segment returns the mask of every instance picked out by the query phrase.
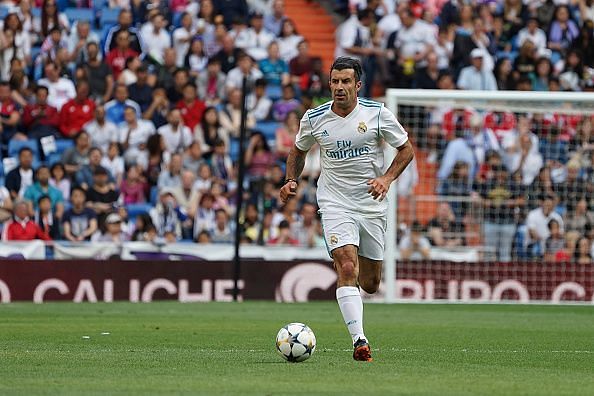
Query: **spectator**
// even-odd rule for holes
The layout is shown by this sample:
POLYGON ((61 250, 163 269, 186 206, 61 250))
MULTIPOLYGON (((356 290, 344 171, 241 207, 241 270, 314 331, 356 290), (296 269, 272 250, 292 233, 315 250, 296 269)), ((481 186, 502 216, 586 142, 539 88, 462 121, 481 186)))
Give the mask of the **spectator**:
POLYGON ((273 238, 268 240, 268 245, 285 246, 298 246, 299 242, 294 236, 291 230, 290 223, 286 220, 282 220, 278 227, 278 235, 273 238))
POLYGON ((276 36, 264 28, 264 19, 263 14, 256 12, 251 16, 251 27, 246 30, 245 47, 243 48, 254 60, 258 62, 266 58, 269 46, 274 40, 276 36))
POLYGON ((582 264, 591 265, 593 261, 591 250, 591 244, 590 240, 586 237, 582 237, 577 241, 573 261, 578 264, 582 264))
POLYGON ((275 151, 278 158, 285 161, 289 154, 295 143, 296 137, 299 131, 300 121, 299 114, 295 111, 291 111, 286 114, 283 125, 276 129, 275 136, 276 149, 275 151))
POLYGON ((206 107, 205 103, 201 100, 197 98, 197 91, 195 86, 191 83, 187 83, 183 89, 183 99, 176 103, 176 108, 180 110, 184 125, 192 131, 195 129, 196 125, 200 124, 206 107))
POLYGON ((114 98, 105 104, 106 119, 116 125, 118 125, 124 122, 124 113, 126 107, 132 107, 136 112, 137 117, 141 118, 141 112, 140 107, 137 103, 130 99, 127 86, 123 84, 117 84, 114 93, 114 98))
MULTIPOLYGON (((238 138, 240 134, 241 114, 241 106, 242 94, 240 89, 232 89, 229 93, 227 105, 222 110, 220 113, 219 118, 221 125, 231 137, 238 138)), ((255 127, 255 118, 249 111, 246 120, 246 128, 251 129, 255 127)))
POLYGON ((110 144, 118 141, 119 133, 115 124, 107 120, 106 117, 105 107, 102 105, 98 105, 94 111, 94 118, 82 126, 82 129, 86 131, 90 138, 90 142, 91 146, 98 147, 103 154, 107 154, 110 144))
POLYGON ((417 69, 416 73, 412 84, 413 88, 428 89, 437 89, 437 81, 439 77, 440 73, 438 66, 438 59, 437 55, 433 52, 429 52, 426 56, 426 66, 417 69))
POLYGON ((539 207, 530 211, 527 216, 526 221, 527 233, 526 238, 528 250, 528 254, 533 258, 540 257, 544 254, 545 243, 550 234, 548 225, 551 220, 555 220, 559 224, 560 232, 564 234, 564 222, 560 215, 554 211, 554 206, 557 198, 553 195, 548 195, 542 199, 539 207))
POLYGON ((50 171, 48 167, 44 165, 41 166, 36 169, 36 181, 25 190, 23 197, 28 202, 29 212, 32 216, 38 208, 39 197, 46 196, 50 198, 52 210, 55 214, 57 218, 61 218, 64 210, 63 197, 61 191, 55 187, 51 186, 49 183, 50 175, 50 171))
POLYGON ((167 23, 163 15, 159 13, 155 13, 150 18, 150 22, 144 25, 140 32, 147 56, 153 61, 159 64, 162 64, 164 59, 164 52, 166 48, 171 48, 171 37, 169 33, 166 29, 167 23))
POLYGON ((146 145, 148 156, 148 163, 144 168, 145 176, 151 188, 157 186, 159 176, 163 168, 163 162, 169 159, 166 158, 165 145, 164 139, 157 133, 148 138, 146 145))
POLYGON ((148 109, 152 101, 153 95, 153 89, 149 83, 149 77, 148 70, 146 66, 141 63, 136 70, 136 81, 128 86, 129 98, 138 104, 140 108, 143 113, 148 109))
POLYGON ((216 105, 226 98, 225 84, 226 80, 226 75, 221 70, 221 64, 219 60, 215 58, 210 58, 207 64, 206 71, 199 74, 197 79, 198 91, 198 97, 203 98, 207 105, 212 106, 216 105))
POLYGON ((205 110, 201 123, 197 125, 194 131, 194 139, 200 142, 201 149, 208 153, 213 150, 214 142, 219 139, 223 140, 227 148, 229 144, 229 136, 227 130, 222 127, 217 110, 213 107, 207 107, 205 110))
POLYGON ((155 207, 150 210, 150 215, 157 232, 158 237, 164 238, 166 242, 171 243, 175 242, 182 237, 181 225, 186 216, 182 214, 169 187, 160 190, 160 197, 155 207))
POLYGON ((75 173, 79 171, 82 166, 88 163, 88 155, 90 147, 89 135, 84 130, 74 137, 75 146, 69 148, 63 153, 61 161, 64 165, 68 176, 73 177, 75 173))
POLYGON ((6 187, 0 185, 0 227, 2 227, 6 222, 12 218, 13 214, 13 201, 10 193, 6 187))
POLYGON ((213 151, 209 159, 210 165, 211 165, 212 175, 215 179, 222 181, 226 184, 230 179, 232 174, 232 170, 233 164, 231 159, 227 152, 225 144, 223 140, 219 139, 214 142, 213 151))
POLYGON ((114 79, 110 67, 105 60, 100 57, 98 44, 94 42, 87 43, 87 52, 88 58, 85 63, 79 64, 82 69, 85 78, 88 80, 90 88, 90 96, 95 100, 100 100, 107 103, 111 98, 114 88, 114 79))
POLYGON ((66 173, 63 163, 57 162, 51 166, 50 171, 51 177, 49 181, 49 184, 54 187, 61 191, 63 197, 67 198, 70 197, 71 184, 70 179, 66 177, 66 173))
POLYGON ((418 221, 414 221, 411 227, 410 233, 402 238, 399 244, 400 256, 402 260, 408 260, 414 258, 430 259, 431 253, 431 244, 427 238, 422 234, 423 230, 421 225, 418 221))
POLYGON ((554 63, 565 55, 567 50, 570 48, 573 42, 579 36, 579 30, 574 21, 570 19, 570 13, 568 7, 564 5, 559 5, 556 10, 554 19, 551 24, 549 29, 548 46, 553 52, 552 62, 554 63))
POLYGON ((284 0, 272 0, 272 12, 264 16, 264 28, 275 36, 280 36, 283 23, 286 19, 284 4, 284 0))
MULTIPOLYGON (((35 104, 27 104, 23 112, 23 126, 26 128, 28 137, 36 140, 46 136, 58 136, 59 116, 57 109, 47 104, 48 92, 48 88, 39 84, 35 89, 35 104)), ((2 89, 0 84, 0 93, 2 89)))
POLYGON ((446 201, 439 204, 437 211, 437 215, 429 221, 427 233, 432 245, 434 246, 446 248, 456 247, 465 245, 464 231, 464 227, 462 223, 456 221, 455 216, 450 206, 446 201))
POLYGON ((265 57, 259 61, 259 68, 263 75, 263 77, 269 85, 279 87, 283 85, 288 85, 290 82, 289 70, 286 62, 280 58, 279 48, 279 44, 273 41, 268 45, 267 52, 267 57, 265 57))
POLYGON ((297 55, 289 61, 289 71, 292 84, 297 85, 303 89, 305 86, 307 80, 312 71, 314 58, 309 54, 309 45, 308 41, 304 39, 297 46, 297 55))
POLYGON ((538 151, 534 150, 532 146, 533 143, 530 135, 525 133, 518 137, 518 144, 515 145, 516 148, 512 151, 508 151, 507 155, 508 159, 507 163, 512 173, 519 171, 522 176, 522 184, 526 186, 532 184, 535 178, 538 174, 543 165, 543 161, 542 157, 538 151))
POLYGON ((547 262, 553 262, 558 255, 560 251, 564 249, 566 245, 566 241, 561 231, 559 223, 553 219, 548 222, 549 236, 545 242, 545 249, 544 260, 547 262))
POLYGON ((573 231, 585 236, 588 227, 594 226, 594 212, 588 209, 588 202, 584 195, 575 203, 575 210, 569 211, 566 220, 566 229, 569 233, 573 231))
POLYGON ((246 97, 248 111, 252 112, 256 121, 262 121, 268 119, 273 103, 266 93, 267 82, 262 78, 255 81, 254 90, 246 97))
POLYGON ((537 49, 533 43, 528 40, 523 43, 519 50, 519 54, 516 58, 514 62, 514 73, 519 80, 520 77, 524 78, 534 74, 535 70, 536 57, 537 53, 537 49))
POLYGON ((147 140, 150 136, 156 133, 155 127, 151 121, 136 118, 137 114, 135 107, 127 106, 124 114, 125 122, 119 126, 120 135, 119 140, 121 146, 125 153, 124 157, 126 164, 134 163, 142 165, 146 164, 147 151, 146 153, 147 140))
POLYGON ((157 131, 163 138, 165 141, 166 149, 170 154, 177 153, 183 153, 187 147, 189 147, 193 140, 193 137, 190 128, 186 126, 182 123, 182 116, 179 109, 176 108, 171 110, 168 115, 168 124, 160 127, 157 131))
POLYGON ((72 81, 66 78, 60 77, 61 67, 56 63, 51 62, 46 64, 44 69, 46 77, 39 80, 37 84, 45 86, 48 88, 48 104, 53 107, 55 107, 58 111, 61 110, 63 104, 76 96, 76 90, 72 81))
POLYGON ((4 226, 2 234, 2 240, 7 241, 27 241, 39 239, 42 240, 47 241, 51 240, 50 236, 43 231, 28 215, 28 210, 27 203, 23 201, 17 201, 14 205, 14 215, 13 219, 7 222, 4 226))
POLYGON ((60 111, 60 130, 65 137, 70 138, 76 135, 86 123, 92 120, 95 108, 95 102, 89 98, 89 85, 87 81, 79 81, 76 90, 76 97, 66 102, 62 107, 60 111))
POLYGON ((70 26, 69 21, 65 14, 59 11, 55 0, 43 0, 41 8, 41 15, 33 20, 33 30, 40 33, 42 39, 49 35, 52 28, 56 27, 62 30, 68 31, 70 26))
POLYGON ((158 180, 157 186, 161 189, 166 188, 173 188, 177 186, 181 183, 182 157, 179 153, 172 154, 166 171, 160 173, 158 180))
POLYGON ((137 81, 137 71, 140 67, 142 65, 142 61, 137 57, 128 57, 125 61, 125 67, 120 74, 116 82, 122 84, 129 86, 137 81))
MULTIPOLYGON (((188 71, 182 68, 181 68, 174 71, 173 76, 173 81, 171 86, 167 90, 167 96, 171 103, 177 103, 183 99, 184 99, 184 90, 188 84, 191 84, 189 77, 188 71)), ((193 88, 196 90, 196 87, 193 88)))
POLYGON ((319 221, 316 216, 317 211, 315 205, 308 203, 304 203, 301 208, 299 220, 292 225, 292 233, 298 241, 300 246, 308 247, 310 248, 315 247, 315 240, 319 221))
POLYGON ((170 109, 170 103, 167 97, 165 89, 162 87, 156 87, 153 91, 152 97, 152 101, 147 110, 143 114, 143 119, 153 122, 154 126, 158 128, 166 124, 167 122, 166 118, 168 113, 170 109))
POLYGON ((172 188, 171 191, 177 202, 180 207, 191 219, 195 214, 194 212, 198 203, 199 194, 197 190, 193 188, 196 178, 195 173, 185 168, 181 173, 181 183, 172 188))
POLYGON ((223 22, 228 28, 233 21, 239 18, 245 18, 249 12, 248 5, 246 0, 227 0, 223 2, 214 2, 215 8, 215 14, 223 16, 223 22))
POLYGON ((539 22, 537 17, 532 16, 528 18, 526 26, 519 31, 517 39, 517 44, 520 48, 525 41, 529 41, 533 43, 533 44, 537 50, 542 50, 546 49, 547 42, 547 38, 545 33, 539 26, 539 22))
POLYGON ((31 149, 26 146, 19 151, 19 165, 14 169, 9 172, 6 176, 5 186, 9 190, 12 200, 14 200, 18 197, 22 197, 29 186, 33 185, 33 175, 34 175, 32 167, 33 159, 33 153, 31 149))
MULTIPOLYGON (((87 191, 89 187, 93 185, 93 180, 95 173, 97 169, 102 168, 101 163, 103 155, 100 149, 96 147, 91 147, 88 153, 88 163, 81 166, 81 167, 76 173, 74 179, 77 185, 81 187, 86 191, 87 191)), ((113 184, 115 180, 109 175, 108 179, 109 183, 113 184)))
POLYGON ((2 31, 0 31, 0 42, 4 43, 3 48, 0 52, 0 79, 4 79, 8 80, 10 76, 11 63, 13 59, 24 61, 30 58, 31 48, 31 38, 28 31, 24 29, 17 13, 10 11, 5 17, 2 31))
POLYGON ((495 78, 497 82, 497 90, 512 90, 516 89, 516 84, 517 78, 516 74, 512 73, 513 69, 513 65, 511 59, 506 56, 498 59, 495 65, 493 73, 495 78))
POLYGON ((470 118, 470 132, 469 143, 473 150, 476 161, 479 167, 484 163, 486 154, 489 151, 494 151, 499 152, 501 150, 498 139, 493 130, 485 126, 482 116, 475 114, 470 118))
POLYGON ((183 12, 180 18, 181 26, 175 29, 172 36, 173 44, 176 54, 176 67, 185 67, 185 60, 190 52, 191 43, 194 41, 197 34, 197 27, 194 23, 192 14, 188 12, 183 12))
POLYGON ((135 228, 131 238, 132 241, 138 241, 151 242, 155 241, 157 235, 157 231, 155 227, 149 214, 147 213, 141 213, 136 217, 135 224, 135 228))
POLYGON ((136 28, 132 26, 132 13, 128 10, 122 9, 118 18, 118 23, 109 29, 105 41, 105 46, 103 52, 107 54, 117 46, 117 40, 113 39, 118 37, 118 33, 122 31, 128 32, 128 39, 130 44, 130 48, 138 54, 144 53, 142 40, 136 28))
POLYGON ((469 165, 469 181, 473 180, 477 167, 476 159, 472 148, 469 144, 467 140, 462 137, 464 133, 462 129, 456 129, 456 138, 448 143, 441 162, 437 175, 439 182, 442 183, 448 178, 452 171, 454 166, 458 162, 463 162, 469 165))
POLYGON ((95 171, 93 179, 94 181, 92 186, 87 190, 86 197, 87 199, 86 206, 94 210, 98 214, 99 224, 103 224, 106 216, 113 210, 114 206, 117 201, 119 196, 113 187, 109 182, 109 175, 106 169, 102 167, 98 167, 95 171))
POLYGON ((221 66, 221 71, 226 74, 231 70, 236 67, 237 59, 239 53, 244 52, 240 49, 235 47, 234 38, 230 34, 226 34, 222 40, 222 48, 214 55, 214 59, 218 61, 221 66))
POLYGON ((147 201, 146 196, 148 186, 142 178, 141 173, 137 165, 130 165, 126 173, 126 178, 122 182, 120 190, 122 200, 125 205, 144 203, 147 201))
POLYGON ((200 166, 205 162, 202 156, 202 146, 200 142, 195 140, 190 145, 188 149, 183 156, 183 169, 190 171, 194 174, 197 174, 200 166))
POLYGON ((118 213, 111 213, 106 216, 105 222, 105 232, 95 232, 91 239, 94 242, 109 242, 117 244, 120 244, 128 240, 127 235, 123 232, 122 227, 122 219, 118 213))
POLYGON ((185 56, 183 65, 188 69, 192 78, 196 78, 207 69, 209 59, 205 53, 203 40, 199 38, 194 38, 191 43, 189 50, 185 56))
POLYGON ((282 97, 272 105, 272 115, 275 120, 280 122, 284 121, 289 113, 298 109, 300 105, 299 101, 295 97, 295 92, 293 86, 289 84, 282 86, 282 97))
MULTIPOLYGON (((455 164, 451 174, 444 182, 441 187, 440 195, 454 197, 468 197, 471 193, 471 185, 469 182, 469 167, 467 163, 460 161, 455 164)), ((466 216, 468 208, 468 203, 464 202, 452 202, 451 205, 456 218, 461 219, 466 216)))
POLYGON ((252 181, 256 182, 265 178, 270 168, 274 162, 274 157, 264 136, 261 132, 253 132, 248 147, 245 154, 245 163, 247 167, 247 174, 252 181))
POLYGON ((50 199, 47 195, 43 195, 38 198, 37 205, 37 209, 35 210, 34 221, 44 232, 47 235, 53 240, 61 240, 60 227, 59 222, 55 215, 50 199))
POLYGON ((26 137, 21 134, 16 132, 21 119, 20 112, 20 108, 16 102, 11 97, 11 89, 9 83, 5 81, 0 81, 0 133, 2 138, 2 142, 6 144, 14 137, 21 140, 26 137))
POLYGON ((237 66, 230 70, 227 75, 226 82, 227 91, 234 89, 241 89, 244 75, 247 79, 248 86, 251 87, 256 80, 263 77, 262 72, 257 67, 252 58, 244 52, 240 52, 237 56, 237 66))
POLYGON ((174 84, 174 76, 177 70, 182 70, 177 67, 176 63, 176 59, 177 55, 174 48, 167 48, 164 53, 164 59, 163 64, 157 66, 156 72, 156 76, 157 86, 165 88, 166 92, 170 90, 174 84))
POLYGON ((215 226, 212 232, 212 243, 224 243, 231 244, 234 240, 234 234, 230 226, 229 220, 229 216, 225 210, 221 209, 217 209, 215 212, 215 226))
POLYGON ((109 173, 112 180, 115 180, 115 185, 120 186, 122 181, 124 172, 125 164, 123 159, 121 156, 119 143, 114 141, 109 144, 106 155, 102 157, 100 165, 106 169, 107 169, 109 173))
POLYGON ((131 40, 130 33, 126 30, 121 30, 116 36, 116 46, 106 53, 106 62, 112 69, 114 80, 117 81, 120 75, 126 66, 126 60, 129 58, 134 58, 140 56, 140 53, 131 48, 131 40))
POLYGON ((492 72, 483 68, 484 50, 476 48, 470 52, 471 60, 472 65, 463 68, 458 79, 457 85, 460 89, 471 90, 497 90, 497 84, 492 72))
POLYGON ((100 39, 96 33, 91 31, 91 29, 89 21, 84 20, 76 21, 76 25, 70 34, 67 41, 67 45, 70 61, 79 64, 83 64, 89 59, 87 51, 87 45, 90 43, 99 43, 100 39))

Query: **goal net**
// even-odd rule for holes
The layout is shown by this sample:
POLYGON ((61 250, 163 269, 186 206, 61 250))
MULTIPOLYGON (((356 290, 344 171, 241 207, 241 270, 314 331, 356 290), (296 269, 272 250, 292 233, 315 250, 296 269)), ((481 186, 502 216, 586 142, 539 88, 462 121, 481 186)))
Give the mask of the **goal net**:
POLYGON ((394 188, 388 230, 386 271, 382 299, 389 301, 407 300, 486 301, 518 300, 524 302, 593 302, 594 273, 592 269, 594 245, 594 93, 413 90, 387 90, 386 103, 407 130, 416 152, 416 159, 403 174, 394 188))

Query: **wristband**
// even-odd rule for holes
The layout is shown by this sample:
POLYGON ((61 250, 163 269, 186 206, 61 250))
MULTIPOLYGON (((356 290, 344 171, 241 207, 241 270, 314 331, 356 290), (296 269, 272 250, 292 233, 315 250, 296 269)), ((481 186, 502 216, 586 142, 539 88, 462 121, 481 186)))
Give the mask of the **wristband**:
POLYGON ((297 180, 292 178, 287 178, 289 179, 285 179, 285 184, 290 183, 288 182, 293 182, 298 183, 298 181, 297 180))

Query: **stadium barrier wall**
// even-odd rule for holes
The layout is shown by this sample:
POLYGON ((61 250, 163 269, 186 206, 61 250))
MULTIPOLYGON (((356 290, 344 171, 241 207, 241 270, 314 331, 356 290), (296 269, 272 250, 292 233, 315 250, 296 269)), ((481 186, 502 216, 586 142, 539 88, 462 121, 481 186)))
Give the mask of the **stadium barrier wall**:
MULTIPOLYGON (((149 302, 156 300, 174 300, 185 302, 232 301, 233 275, 233 261, 147 261, 99 260, 27 261, 2 260, 0 264, 0 301, 5 304, 14 301, 32 301, 38 303, 49 301, 102 302, 124 301, 149 302)), ((486 264, 419 261, 397 263, 398 278, 395 283, 394 301, 426 302, 435 301, 464 302, 559 303, 594 303, 594 272, 590 266, 555 263, 490 263, 486 264)), ((313 300, 333 300, 336 277, 330 262, 322 260, 298 261, 273 261, 254 259, 243 261, 240 285, 240 300, 275 300, 279 302, 303 302, 313 300)), ((373 296, 365 296, 368 301, 386 301, 381 291, 373 296)))

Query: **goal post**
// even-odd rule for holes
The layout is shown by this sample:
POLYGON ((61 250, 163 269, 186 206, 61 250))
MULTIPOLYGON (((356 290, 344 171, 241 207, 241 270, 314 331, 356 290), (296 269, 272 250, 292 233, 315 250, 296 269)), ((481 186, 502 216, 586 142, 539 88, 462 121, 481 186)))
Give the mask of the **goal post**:
MULTIPOLYGON (((594 149, 589 150, 582 136, 588 134, 594 144, 594 92, 481 91, 400 89, 387 89, 385 99, 386 107, 394 113, 408 132, 418 154, 418 180, 408 196, 398 194, 399 188, 390 188, 383 285, 380 300, 389 303, 400 301, 493 301, 512 300, 527 302, 593 301, 593 274, 590 269, 580 270, 575 252, 589 243, 594 253, 594 234, 589 227, 579 229, 579 216, 594 217, 592 190, 594 170, 594 149), (556 198, 554 210, 563 224, 561 235, 555 234, 541 240, 527 228, 527 218, 550 194, 556 198), (456 157, 448 147, 456 139, 468 142, 473 155, 461 177, 470 173, 467 191, 459 189, 454 180, 456 171, 448 170, 447 162, 456 157), (410 239, 411 225, 417 221, 423 226, 422 238, 431 242, 430 259, 416 253, 404 260, 398 244, 406 237, 410 239), (497 201, 494 176, 500 168, 506 170, 512 183, 518 186, 518 192, 497 201), (462 227, 438 234, 439 227, 427 227, 448 208, 462 227), (487 148, 476 147, 479 132, 494 143, 487 148), (493 235, 506 234, 505 243, 495 242, 493 235), (464 243, 435 243, 438 239, 460 240, 464 243), (522 154, 522 144, 529 145, 528 154, 522 154), (582 200, 586 201, 586 214, 582 214, 582 200), (577 171, 579 180, 572 179, 577 171), (526 157, 535 160, 528 164, 526 157)), ((390 148, 385 151, 386 164, 390 163, 397 151, 390 148)))

